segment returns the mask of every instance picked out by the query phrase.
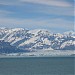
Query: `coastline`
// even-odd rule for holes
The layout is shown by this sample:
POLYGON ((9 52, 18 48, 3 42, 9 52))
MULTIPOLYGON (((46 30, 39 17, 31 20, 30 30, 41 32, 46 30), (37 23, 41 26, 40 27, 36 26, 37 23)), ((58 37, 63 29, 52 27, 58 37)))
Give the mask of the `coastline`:
POLYGON ((5 58, 61 58, 59 57, 63 58, 68 57, 70 58, 71 57, 75 58, 75 56, 0 56, 0 59, 5 58))
POLYGON ((41 57, 75 57, 75 52, 71 50, 72 51, 68 50, 67 51, 55 50, 41 50, 43 51, 40 50, 36 52, 32 52, 22 53, 6 53, 0 54, 0 58, 30 58, 34 57, 32 58, 36 57, 38 58, 41 57))

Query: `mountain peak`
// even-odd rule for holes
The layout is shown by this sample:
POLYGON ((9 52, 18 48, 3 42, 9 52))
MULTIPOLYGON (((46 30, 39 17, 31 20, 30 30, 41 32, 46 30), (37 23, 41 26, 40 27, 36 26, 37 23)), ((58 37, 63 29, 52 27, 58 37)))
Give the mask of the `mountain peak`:
POLYGON ((4 39, 3 40, 10 43, 10 45, 14 46, 12 45, 19 47, 17 48, 26 49, 33 49, 31 50, 37 49, 35 50, 42 49, 55 49, 53 50, 61 49, 59 50, 64 49, 65 50, 66 49, 70 49, 71 46, 71 48, 74 47, 75 42, 73 45, 73 42, 71 42, 68 46, 69 41, 73 41, 74 41, 75 37, 75 32, 71 31, 71 33, 69 32, 65 32, 65 34, 58 33, 54 34, 45 29, 40 29, 30 30, 26 30, 22 28, 11 28, 5 29, 7 28, 3 28, 1 29, 0 30, 0 39, 4 39))

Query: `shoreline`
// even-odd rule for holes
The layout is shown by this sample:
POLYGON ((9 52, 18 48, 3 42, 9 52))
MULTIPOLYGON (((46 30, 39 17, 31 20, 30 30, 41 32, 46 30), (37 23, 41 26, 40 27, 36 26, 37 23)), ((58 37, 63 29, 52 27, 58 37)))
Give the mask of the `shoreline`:
POLYGON ((0 59, 5 58, 61 58, 59 57, 63 58, 64 57, 64 58, 69 57, 70 58, 71 57, 75 58, 75 56, 4 56, 0 56, 0 59))
POLYGON ((47 57, 75 57, 75 51, 68 51, 70 50, 66 51, 59 51, 61 50, 56 51, 52 50, 53 51, 44 51, 46 50, 42 51, 33 52, 23 53, 8 53, 0 54, 0 58, 31 58, 38 57, 36 58, 47 57))

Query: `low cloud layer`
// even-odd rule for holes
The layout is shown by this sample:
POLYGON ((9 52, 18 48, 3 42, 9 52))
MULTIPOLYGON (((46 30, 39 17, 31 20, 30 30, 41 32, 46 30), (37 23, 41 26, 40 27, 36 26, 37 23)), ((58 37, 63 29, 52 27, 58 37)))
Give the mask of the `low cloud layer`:
POLYGON ((54 6, 66 7, 70 7, 72 5, 62 0, 19 0, 22 2, 28 2, 32 3, 41 4, 47 5, 54 6))

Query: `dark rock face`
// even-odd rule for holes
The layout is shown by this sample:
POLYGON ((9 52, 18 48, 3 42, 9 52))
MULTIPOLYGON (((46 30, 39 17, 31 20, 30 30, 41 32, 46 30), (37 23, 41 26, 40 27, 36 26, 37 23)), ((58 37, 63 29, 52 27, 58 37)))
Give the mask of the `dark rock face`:
POLYGON ((23 52, 27 52, 29 50, 22 50, 15 47, 17 46, 11 46, 9 42, 4 42, 4 40, 0 40, 0 53, 12 53, 23 52))
POLYGON ((2 51, 6 49, 7 53, 8 52, 12 51, 10 52, 16 52, 20 50, 21 52, 22 48, 24 52, 25 51, 27 50, 25 49, 30 50, 28 49, 33 50, 33 49, 37 50, 42 49, 40 50, 44 49, 48 49, 61 50, 75 50, 75 32, 72 31, 63 33, 64 34, 56 33, 56 34, 49 32, 50 31, 40 29, 36 30, 26 30, 22 28, 16 28, 12 29, 6 28, 4 29, 0 29, 0 39, 2 39, 5 41, 0 41, 0 48, 2 51), (3 42, 6 41, 8 42, 3 42), (8 51, 9 50, 11 51, 8 51))

